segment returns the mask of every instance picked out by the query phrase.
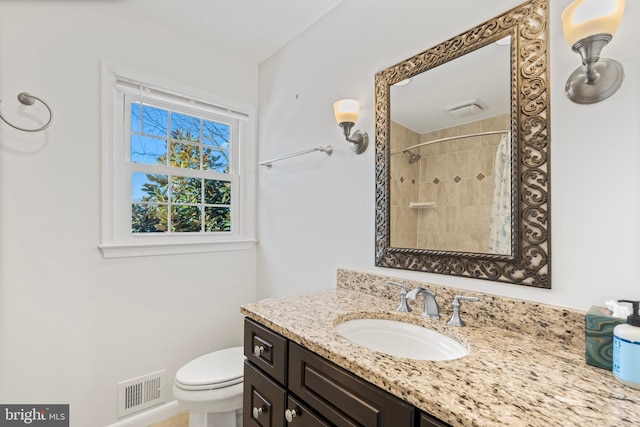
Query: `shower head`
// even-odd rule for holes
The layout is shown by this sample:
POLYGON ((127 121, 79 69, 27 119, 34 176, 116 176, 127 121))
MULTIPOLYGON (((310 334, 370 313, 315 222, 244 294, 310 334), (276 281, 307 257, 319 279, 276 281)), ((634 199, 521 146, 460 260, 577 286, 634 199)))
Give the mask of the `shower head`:
POLYGON ((420 160, 421 156, 414 153, 408 150, 405 150, 404 153, 406 153, 410 156, 409 159, 409 163, 414 163, 420 160))

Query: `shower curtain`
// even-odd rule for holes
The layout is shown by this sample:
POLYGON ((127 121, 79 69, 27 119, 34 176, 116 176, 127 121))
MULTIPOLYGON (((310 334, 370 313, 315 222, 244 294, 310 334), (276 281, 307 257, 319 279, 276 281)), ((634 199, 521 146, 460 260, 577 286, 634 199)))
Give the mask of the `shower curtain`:
POLYGON ((511 151, 509 134, 505 134, 502 138, 496 151, 494 174, 494 189, 493 200, 490 223, 489 246, 489 253, 511 255, 511 172, 511 151))

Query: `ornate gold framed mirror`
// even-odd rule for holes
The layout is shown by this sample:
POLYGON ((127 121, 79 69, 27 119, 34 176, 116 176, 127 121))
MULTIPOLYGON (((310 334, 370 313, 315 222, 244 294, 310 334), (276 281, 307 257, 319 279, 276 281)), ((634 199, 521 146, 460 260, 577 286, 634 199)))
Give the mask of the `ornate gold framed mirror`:
POLYGON ((548 0, 530 0, 510 10, 438 45, 377 73, 375 77, 376 141, 376 265, 380 266, 482 279, 550 289, 550 206, 549 171, 550 117, 548 0))

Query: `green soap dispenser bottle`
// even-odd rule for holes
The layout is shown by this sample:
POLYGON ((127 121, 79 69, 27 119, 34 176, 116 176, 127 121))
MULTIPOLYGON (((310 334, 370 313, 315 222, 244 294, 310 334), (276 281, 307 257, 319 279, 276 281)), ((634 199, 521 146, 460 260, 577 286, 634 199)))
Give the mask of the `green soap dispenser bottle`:
POLYGON ((640 320, 639 309, 640 301, 618 300, 618 302, 632 303, 633 313, 627 317, 627 324, 622 324, 615 327, 613 333, 613 365, 612 370, 615 377, 622 383, 633 388, 640 389, 640 320))

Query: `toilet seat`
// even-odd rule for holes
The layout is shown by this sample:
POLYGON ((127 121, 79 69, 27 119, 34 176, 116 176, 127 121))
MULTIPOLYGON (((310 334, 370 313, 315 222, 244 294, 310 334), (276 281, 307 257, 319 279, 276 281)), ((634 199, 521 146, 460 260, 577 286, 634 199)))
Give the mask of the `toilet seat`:
POLYGON ((177 371, 175 379, 175 386, 180 389, 190 391, 199 391, 219 389, 230 387, 243 382, 244 358, 242 346, 217 351, 206 354, 191 361, 177 371))

